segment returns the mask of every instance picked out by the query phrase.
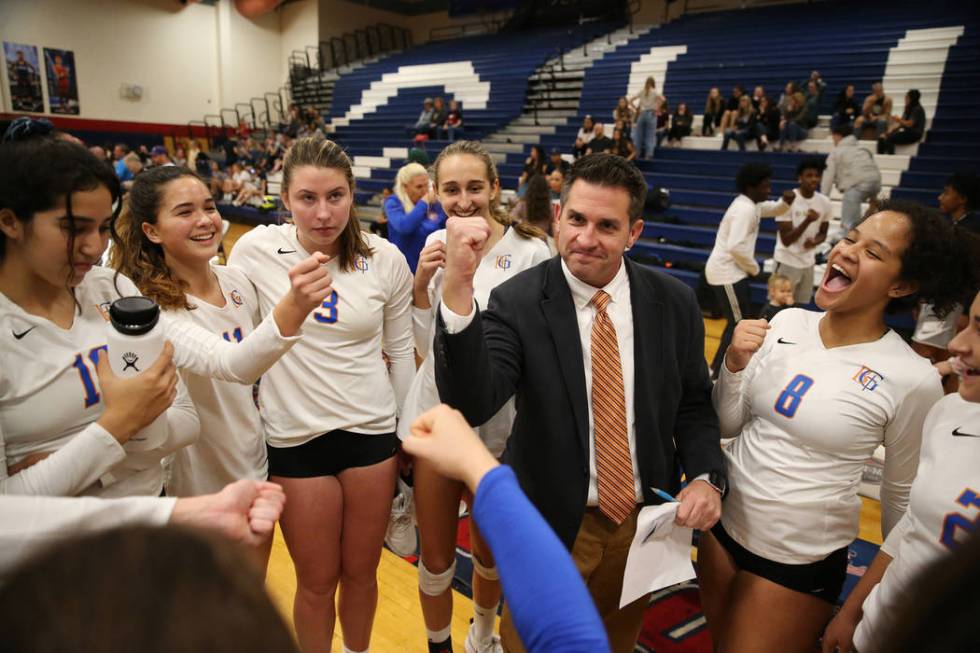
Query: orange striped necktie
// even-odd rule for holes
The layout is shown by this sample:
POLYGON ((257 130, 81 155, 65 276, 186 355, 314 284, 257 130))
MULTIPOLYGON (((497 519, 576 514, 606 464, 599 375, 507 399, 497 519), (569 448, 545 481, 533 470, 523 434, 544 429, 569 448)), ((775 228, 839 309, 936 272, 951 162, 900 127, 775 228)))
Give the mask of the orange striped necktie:
POLYGON ((594 442, 599 510, 617 524, 622 523, 635 507, 635 487, 628 438, 624 388, 621 363, 615 329, 605 309, 612 298, 604 291, 599 289, 590 301, 597 309, 593 325, 591 343, 592 377, 592 401, 594 428, 594 442))

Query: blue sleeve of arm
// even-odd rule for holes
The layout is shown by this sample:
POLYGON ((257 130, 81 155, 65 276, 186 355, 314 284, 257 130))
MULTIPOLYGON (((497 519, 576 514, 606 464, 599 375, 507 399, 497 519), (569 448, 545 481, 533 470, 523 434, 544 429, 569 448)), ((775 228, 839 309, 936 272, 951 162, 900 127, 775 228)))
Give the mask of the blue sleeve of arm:
POLYGON ((529 653, 560 651, 566 653, 610 651, 605 631, 593 602, 567 550, 520 489, 513 471, 508 466, 500 466, 487 473, 478 486, 472 513, 495 558, 505 598, 510 607, 518 634, 529 653))
POLYGON ((385 212, 390 226, 400 233, 407 234, 416 232, 425 219, 428 209, 428 205, 421 199, 410 212, 406 212, 400 200, 396 197, 391 197, 386 201, 385 208, 385 212))

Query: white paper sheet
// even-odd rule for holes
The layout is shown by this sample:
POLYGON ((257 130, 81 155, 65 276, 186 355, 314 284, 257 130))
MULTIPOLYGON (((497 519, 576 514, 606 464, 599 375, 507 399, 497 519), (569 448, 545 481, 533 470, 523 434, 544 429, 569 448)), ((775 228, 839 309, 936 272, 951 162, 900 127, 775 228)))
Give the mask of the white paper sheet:
POLYGON ((691 560, 692 529, 678 526, 674 523, 679 503, 671 502, 655 506, 644 507, 638 515, 636 532, 628 554, 620 603, 621 608, 648 593, 694 578, 695 572, 691 560))

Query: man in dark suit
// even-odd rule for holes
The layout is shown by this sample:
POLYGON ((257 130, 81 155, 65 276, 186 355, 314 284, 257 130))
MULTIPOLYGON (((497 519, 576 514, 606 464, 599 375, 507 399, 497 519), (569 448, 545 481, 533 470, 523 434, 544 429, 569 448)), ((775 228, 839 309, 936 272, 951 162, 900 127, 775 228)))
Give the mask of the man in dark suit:
MULTIPOLYGON (((474 305, 471 281, 490 231, 483 220, 451 218, 447 224, 447 257, 436 341, 436 379, 442 400, 459 409, 471 423, 481 424, 516 393, 517 413, 504 460, 513 466, 525 492, 571 552, 602 615, 613 651, 633 651, 647 598, 618 609, 626 559, 641 505, 661 502, 650 489, 656 487, 676 494, 683 471, 691 482, 679 494, 678 524, 706 530, 718 520, 725 483, 717 419, 710 401, 711 386, 705 361, 703 321, 693 292, 679 281, 625 259, 622 253, 640 237, 646 185, 640 172, 622 157, 593 153, 575 163, 567 176, 556 230, 559 256, 524 272, 493 290, 485 312, 474 305)), ((519 651, 521 646, 505 612, 501 633, 506 651, 519 651)))

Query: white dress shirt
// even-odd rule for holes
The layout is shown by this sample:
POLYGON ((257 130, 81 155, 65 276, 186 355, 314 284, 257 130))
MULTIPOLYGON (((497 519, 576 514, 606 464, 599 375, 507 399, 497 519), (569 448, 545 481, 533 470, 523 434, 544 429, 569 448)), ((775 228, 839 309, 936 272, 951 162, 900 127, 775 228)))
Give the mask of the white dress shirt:
MULTIPOLYGON (((629 279, 624 265, 622 263, 614 278, 602 289, 612 297, 605 311, 615 327, 622 370, 628 435, 636 500, 642 503, 642 493, 637 462, 634 407, 634 335, 629 279)), ((590 477, 587 506, 598 506, 598 491, 595 461, 594 422, 591 398, 592 386, 591 359, 591 338, 596 309, 590 302, 598 289, 576 278, 562 261, 562 270, 570 289, 575 308, 582 350, 583 365, 588 400, 590 477)), ((452 312, 443 302, 439 308, 448 333, 458 333, 469 325, 475 314, 473 310, 465 317, 452 312)))

